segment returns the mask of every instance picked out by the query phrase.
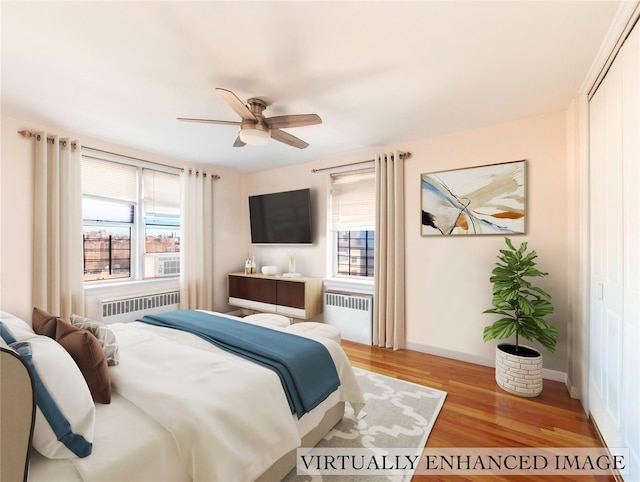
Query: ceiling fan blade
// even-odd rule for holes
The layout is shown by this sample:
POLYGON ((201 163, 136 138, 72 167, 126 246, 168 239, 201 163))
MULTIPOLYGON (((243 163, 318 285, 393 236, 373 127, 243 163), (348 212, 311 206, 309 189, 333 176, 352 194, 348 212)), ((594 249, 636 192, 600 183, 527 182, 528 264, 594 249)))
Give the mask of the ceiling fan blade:
POLYGON ((238 136, 235 141, 233 145, 233 147, 243 147, 247 144, 241 140, 239 136, 238 136))
POLYGON ((309 146, 309 144, 302 140, 290 134, 279 129, 271 128, 271 138, 289 145, 301 149, 303 149, 309 146))
POLYGON ((232 92, 228 90, 220 88, 216 88, 217 92, 221 97, 242 119, 249 120, 257 121, 256 117, 238 97, 232 92))
POLYGON ((229 125, 240 126, 241 122, 233 121, 214 120, 208 119, 186 118, 177 118, 177 120, 189 122, 204 123, 216 124, 229 125))
POLYGON ((302 114, 298 115, 286 115, 267 118, 265 120, 270 127, 278 129, 280 128, 299 127, 319 124, 323 123, 321 119, 317 114, 302 114))

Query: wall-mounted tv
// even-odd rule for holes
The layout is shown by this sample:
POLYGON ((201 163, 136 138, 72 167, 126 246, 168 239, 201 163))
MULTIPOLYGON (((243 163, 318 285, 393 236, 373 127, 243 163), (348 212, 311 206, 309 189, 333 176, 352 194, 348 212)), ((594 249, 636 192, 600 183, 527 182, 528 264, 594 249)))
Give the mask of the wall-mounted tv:
POLYGON ((253 244, 312 244, 311 225, 311 213, 310 188, 290 191, 251 196, 249 198, 251 237, 253 244))

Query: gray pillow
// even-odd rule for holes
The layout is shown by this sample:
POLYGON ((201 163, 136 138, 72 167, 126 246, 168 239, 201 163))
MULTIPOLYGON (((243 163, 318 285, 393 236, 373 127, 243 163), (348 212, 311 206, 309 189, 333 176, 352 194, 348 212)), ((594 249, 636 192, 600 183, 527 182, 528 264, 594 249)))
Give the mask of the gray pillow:
POLYGON ((119 364, 119 350, 115 334, 104 324, 91 319, 72 314, 70 319, 71 324, 79 328, 88 330, 97 338, 105 354, 109 366, 114 366, 119 364))

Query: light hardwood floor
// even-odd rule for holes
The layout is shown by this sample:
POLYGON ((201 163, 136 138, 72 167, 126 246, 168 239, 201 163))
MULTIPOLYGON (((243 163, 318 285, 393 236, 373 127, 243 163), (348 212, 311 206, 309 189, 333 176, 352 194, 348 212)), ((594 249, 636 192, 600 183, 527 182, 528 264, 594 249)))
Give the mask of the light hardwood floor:
MULTIPOLYGON (((511 395, 498 388, 495 381, 493 368, 463 362, 409 350, 395 351, 344 341, 342 345, 353 366, 396 378, 447 391, 447 397, 427 442, 426 447, 600 447, 599 442, 580 402, 570 397, 564 384, 557 382, 545 380, 542 394, 535 398, 523 398, 511 395)), ((433 481, 444 480, 448 482, 463 481, 549 481, 614 482, 614 476, 483 476, 468 477, 458 476, 414 476, 413 481, 433 481)))

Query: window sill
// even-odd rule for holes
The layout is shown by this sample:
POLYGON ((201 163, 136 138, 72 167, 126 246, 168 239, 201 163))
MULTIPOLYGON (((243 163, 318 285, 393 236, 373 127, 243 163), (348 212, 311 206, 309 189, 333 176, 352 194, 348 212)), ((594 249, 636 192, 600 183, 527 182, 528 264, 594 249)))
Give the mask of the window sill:
POLYGON ((142 293, 149 293, 167 290, 179 289, 179 277, 172 277, 170 278, 130 281, 114 282, 112 281, 103 283, 99 282, 93 282, 89 284, 85 283, 84 288, 85 296, 94 296, 98 297, 113 296, 119 296, 123 293, 130 293, 134 295, 142 293))
POLYGON ((374 289, 374 283, 373 279, 354 279, 333 277, 324 279, 324 290, 341 291, 351 293, 356 293, 373 295, 374 289))

